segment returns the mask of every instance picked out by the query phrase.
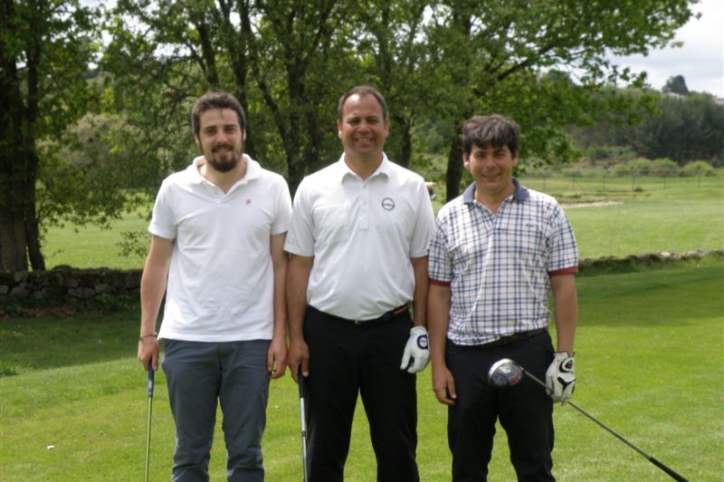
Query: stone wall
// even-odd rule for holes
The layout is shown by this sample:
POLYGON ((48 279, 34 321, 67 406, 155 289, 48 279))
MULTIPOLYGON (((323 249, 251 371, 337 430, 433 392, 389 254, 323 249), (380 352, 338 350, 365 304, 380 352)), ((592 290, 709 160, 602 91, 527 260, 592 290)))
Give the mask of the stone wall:
POLYGON ((104 268, 94 269, 76 269, 68 267, 60 267, 45 271, 0 271, 0 306, 5 302, 16 301, 46 301, 75 300, 80 301, 92 299, 104 295, 138 298, 140 286, 141 270, 113 270, 104 268))
MULTIPOLYGON (((101 299, 105 296, 135 300, 139 300, 141 270, 113 270, 104 268, 94 269, 76 269, 68 267, 59 267, 46 271, 16 272, 0 271, 0 309, 7 304, 59 304, 101 299)), ((625 269, 629 267, 658 264, 677 261, 697 260, 709 256, 724 257, 724 249, 715 251, 697 251, 682 253, 664 253, 628 256, 621 258, 612 256, 593 259, 584 259, 580 261, 579 268, 580 273, 625 269)))

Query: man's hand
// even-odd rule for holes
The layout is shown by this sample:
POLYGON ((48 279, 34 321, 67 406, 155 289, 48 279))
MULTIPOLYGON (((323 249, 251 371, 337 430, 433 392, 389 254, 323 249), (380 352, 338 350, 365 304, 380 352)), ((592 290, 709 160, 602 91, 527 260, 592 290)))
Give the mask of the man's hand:
POLYGON ((301 369, 302 376, 307 377, 309 374, 309 349, 307 344, 303 338, 290 338, 287 360, 287 364, 289 367, 293 378, 298 384, 298 376, 301 369))
POLYGON ((267 354, 267 369, 271 379, 276 379, 282 377, 285 372, 287 364, 287 352, 286 341, 283 337, 274 336, 271 342, 267 354))
POLYGON ((405 347, 400 368, 414 374, 423 370, 428 364, 430 356, 427 329, 422 326, 415 326, 410 331, 410 336, 405 347))
POLYGON ((546 373, 546 382, 548 394, 552 397, 555 402, 560 401, 563 405, 568 401, 573 393, 575 386, 574 363, 574 358, 566 352, 557 352, 546 373))
POLYGON ((138 344, 138 352, 137 350, 138 359, 142 364, 145 371, 149 371, 149 368, 154 370, 154 371, 158 369, 159 354, 160 351, 156 333, 143 336, 139 337, 138 344))
POLYGON ((433 390, 438 401, 443 404, 449 406, 455 405, 455 402, 457 398, 455 383, 453 376, 449 369, 444 365, 439 367, 433 363, 432 368, 432 375, 433 390))

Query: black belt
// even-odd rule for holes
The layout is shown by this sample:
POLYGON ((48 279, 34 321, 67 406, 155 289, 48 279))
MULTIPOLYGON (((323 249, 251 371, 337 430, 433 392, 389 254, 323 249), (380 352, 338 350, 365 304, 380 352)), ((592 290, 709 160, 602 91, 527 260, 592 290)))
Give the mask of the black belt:
POLYGON ((410 305, 406 304, 387 312, 377 318, 363 320, 359 319, 347 319, 321 311, 311 306, 307 306, 307 311, 314 312, 329 318, 357 325, 365 325, 386 322, 408 311, 410 305))
POLYGON ((516 333, 511 335, 502 337, 492 342, 483 344, 482 347, 487 348, 497 347, 502 346, 508 345, 543 333, 547 331, 547 327, 533 330, 516 333))

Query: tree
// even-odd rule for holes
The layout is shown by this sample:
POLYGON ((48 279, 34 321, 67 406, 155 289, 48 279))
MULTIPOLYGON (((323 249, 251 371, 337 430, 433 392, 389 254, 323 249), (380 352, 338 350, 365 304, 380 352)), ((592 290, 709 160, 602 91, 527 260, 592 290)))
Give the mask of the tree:
POLYGON ((666 83, 662 89, 662 93, 671 93, 680 95, 685 96, 689 94, 685 79, 682 75, 676 75, 669 78, 666 83))
POLYGON ((633 77, 628 69, 620 69, 609 60, 608 54, 623 55, 647 53, 650 48, 665 46, 672 40, 675 30, 686 23, 692 15, 688 0, 657 0, 596 2, 532 0, 519 0, 504 2, 477 2, 469 0, 442 0, 433 7, 434 26, 431 35, 434 45, 442 45, 446 70, 450 72, 448 90, 459 93, 455 108, 449 111, 450 149, 447 178, 448 200, 458 195, 461 176, 459 144, 459 122, 474 112, 496 112, 513 116, 530 136, 543 144, 530 149, 545 153, 552 146, 558 153, 567 151, 565 139, 560 136, 561 127, 577 122, 590 122, 602 113, 609 112, 613 99, 602 98, 599 93, 604 86, 623 82, 641 86, 646 76, 633 77), (515 109, 520 100, 527 101, 533 97, 551 99, 545 95, 551 84, 546 86, 537 81, 541 71, 565 68, 577 73, 577 88, 560 83, 551 92, 569 100, 566 105, 575 109, 568 113, 556 109, 544 111, 536 105, 528 104, 534 110, 526 111, 515 109))
MULTIPOLYGON (((117 2, 111 30, 114 40, 107 53, 103 65, 113 76, 113 96, 122 112, 134 114, 128 120, 150 134, 163 117, 187 135, 189 129, 180 127, 186 122, 190 101, 205 90, 222 87, 238 96, 249 117, 245 150, 269 166, 286 174, 293 188, 308 170, 329 161, 329 147, 338 143, 334 129, 335 111, 321 107, 336 105, 340 85, 345 85, 360 70, 352 61, 350 46, 339 32, 354 3, 331 0, 282 0, 278 1, 252 0, 160 1, 125 0, 117 2), (154 105, 155 112, 134 108, 141 98, 145 106, 154 105)), ((150 140, 146 144, 173 155, 174 162, 165 164, 160 173, 188 162, 188 141, 171 145, 163 139, 150 140)))
POLYGON ((41 139, 60 139, 66 127, 86 112, 92 93, 84 74, 88 72, 94 53, 96 10, 81 6, 78 0, 0 0, 0 98, 3 108, 0 113, 0 269, 26 270, 29 262, 34 270, 43 270, 44 264, 40 242, 40 228, 36 205, 43 192, 43 186, 38 184, 38 174, 43 158, 38 144, 41 139))

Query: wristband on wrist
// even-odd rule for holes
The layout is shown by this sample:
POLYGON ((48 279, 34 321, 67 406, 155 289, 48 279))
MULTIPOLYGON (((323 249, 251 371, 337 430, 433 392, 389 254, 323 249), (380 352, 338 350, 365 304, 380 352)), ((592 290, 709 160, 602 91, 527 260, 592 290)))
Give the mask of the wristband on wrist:
POLYGON ((155 333, 144 335, 139 336, 139 341, 143 341, 145 338, 152 337, 156 338, 157 337, 157 333, 153 332, 155 333))

